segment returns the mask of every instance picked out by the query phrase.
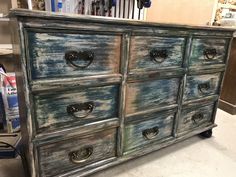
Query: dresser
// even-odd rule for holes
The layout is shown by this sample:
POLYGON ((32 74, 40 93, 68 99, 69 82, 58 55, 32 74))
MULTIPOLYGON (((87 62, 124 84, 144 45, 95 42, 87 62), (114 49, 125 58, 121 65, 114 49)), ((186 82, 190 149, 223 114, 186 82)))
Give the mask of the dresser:
POLYGON ((15 56, 17 57, 17 79, 24 149, 27 156, 28 165, 32 177, 50 177, 55 176, 68 177, 85 176, 157 150, 198 134, 208 138, 212 136, 212 128, 216 126, 215 117, 221 85, 224 74, 233 33, 233 29, 165 24, 160 24, 128 20, 72 15, 53 14, 42 12, 16 9, 11 11, 11 21, 15 56))

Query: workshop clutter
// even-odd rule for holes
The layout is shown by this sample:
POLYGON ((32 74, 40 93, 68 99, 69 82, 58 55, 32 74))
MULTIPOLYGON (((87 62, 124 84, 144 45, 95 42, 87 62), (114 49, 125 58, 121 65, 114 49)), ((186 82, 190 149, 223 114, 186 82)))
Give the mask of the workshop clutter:
POLYGON ((38 10, 42 10, 54 12, 58 12, 74 14, 90 15, 99 16, 103 16, 119 18, 136 19, 144 19, 145 15, 144 14, 144 10, 145 8, 149 8, 151 5, 151 0, 32 0, 32 1, 29 5, 30 9, 38 10))
POLYGON ((18 103, 17 90, 16 82, 15 73, 5 73, 5 71, 1 66, 0 71, 1 72, 0 79, 0 93, 1 91, 0 97, 1 95, 0 102, 0 124, 1 124, 0 128, 2 129, 1 132, 11 133, 20 131, 20 120, 18 103))

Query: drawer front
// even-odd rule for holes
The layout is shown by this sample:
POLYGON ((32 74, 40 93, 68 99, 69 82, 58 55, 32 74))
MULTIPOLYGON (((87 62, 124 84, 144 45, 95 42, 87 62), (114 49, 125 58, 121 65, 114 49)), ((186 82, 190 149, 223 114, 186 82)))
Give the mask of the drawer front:
POLYGON ((178 128, 178 132, 190 131, 195 128, 203 126, 204 124, 208 124, 211 123, 213 110, 214 108, 214 104, 213 104, 198 108, 194 108, 186 109, 182 110, 181 115, 179 121, 178 128))
POLYGON ((219 89, 220 85, 221 77, 221 73, 215 73, 215 74, 197 75, 191 76, 187 76, 187 80, 185 90, 184 96, 184 100, 188 100, 200 98, 211 95, 216 94, 218 94, 219 89))
POLYGON ((163 37, 143 36, 134 36, 131 40, 131 53, 129 65, 129 70, 132 72, 138 70, 136 71, 151 70, 155 70, 159 68, 171 67, 175 68, 176 67, 182 67, 184 50, 185 42, 185 38, 169 37, 163 37))
POLYGON ((106 159, 111 157, 115 157, 116 147, 116 129, 112 129, 90 135, 85 138, 73 138, 63 141, 51 144, 42 146, 37 148, 39 158, 39 162, 40 172, 42 177, 49 177, 61 174, 84 166, 98 161, 106 159))
POLYGON ((159 141, 160 141, 164 138, 166 138, 172 136, 173 127, 174 121, 174 114, 170 115, 160 115, 157 113, 147 116, 145 117, 152 118, 152 119, 137 123, 132 123, 125 126, 125 136, 124 151, 126 152, 133 149, 137 147, 142 147, 140 146, 146 145, 152 142, 159 141))
POLYGON ((192 42, 192 44, 190 56, 190 66, 200 65, 215 64, 220 64, 225 63, 226 56, 227 52, 227 49, 229 42, 227 39, 212 39, 194 38, 192 42))
POLYGON ((171 79, 166 79, 158 80, 133 83, 128 83, 127 87, 126 108, 126 114, 131 114, 135 112, 149 109, 153 109, 159 106, 166 106, 169 104, 175 104, 177 101, 177 96, 179 88, 180 79, 178 78, 173 78, 171 79))
POLYGON ((120 54, 121 36, 115 35, 107 35, 85 34, 71 34, 28 32, 29 57, 31 70, 31 78, 33 79, 52 78, 74 76, 84 76, 104 74, 111 74, 119 72, 120 54))
POLYGON ((90 88, 78 89, 69 90, 64 92, 53 93, 46 95, 34 95, 35 111, 35 115, 37 128, 38 132, 45 131, 50 131, 56 128, 64 128, 68 126, 82 124, 98 120, 112 118, 117 117, 118 111, 118 107, 119 85, 114 86, 94 87, 90 88))

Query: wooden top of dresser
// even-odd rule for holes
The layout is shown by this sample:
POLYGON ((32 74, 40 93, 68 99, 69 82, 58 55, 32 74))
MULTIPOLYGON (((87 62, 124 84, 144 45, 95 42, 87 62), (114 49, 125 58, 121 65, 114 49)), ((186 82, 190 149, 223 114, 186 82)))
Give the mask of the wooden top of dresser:
POLYGON ((230 27, 211 26, 185 25, 181 24, 165 23, 158 23, 139 20, 126 19, 118 18, 107 17, 93 16, 86 15, 72 14, 59 13, 44 11, 30 10, 17 8, 19 9, 11 9, 10 12, 9 16, 12 17, 16 16, 21 17, 31 17, 35 18, 52 19, 57 19, 75 21, 83 21, 101 23, 107 23, 117 25, 130 25, 150 27, 161 27, 174 28, 197 29, 224 31, 236 31, 236 28, 230 27))

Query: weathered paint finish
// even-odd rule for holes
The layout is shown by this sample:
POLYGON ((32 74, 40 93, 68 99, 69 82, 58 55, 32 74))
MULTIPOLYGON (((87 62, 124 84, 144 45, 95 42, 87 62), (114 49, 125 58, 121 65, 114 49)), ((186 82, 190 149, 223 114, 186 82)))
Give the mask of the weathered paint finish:
POLYGON ((178 128, 178 132, 190 131, 193 129, 198 127, 199 128, 205 124, 209 124, 212 123, 212 116, 214 105, 215 104, 211 104, 198 108, 194 107, 186 109, 184 109, 181 111, 181 115, 179 121, 178 128), (199 118, 194 118, 194 116, 198 117, 199 118), (200 118, 199 116, 200 114, 200 118))
POLYGON ((150 120, 145 120, 145 119, 141 122, 136 122, 125 125, 125 135, 124 140, 125 138, 124 147, 124 151, 126 152, 140 146, 143 146, 150 143, 157 141, 159 141, 165 138, 172 136, 174 121, 175 114, 167 115, 160 115, 160 113, 153 113, 148 115, 140 116, 141 118, 146 117, 150 120), (154 127, 158 127, 158 132, 156 136, 152 139, 148 139, 143 135, 143 131, 154 128, 154 127))
POLYGON ((40 170, 41 176, 45 177, 49 177, 62 174, 71 170, 83 167, 84 166, 98 161, 112 157, 115 157, 116 151, 116 129, 112 129, 90 135, 84 138, 77 137, 63 141, 38 147, 39 160, 40 170), (73 163, 70 159, 69 153, 72 152, 77 151, 81 149, 88 147, 92 147, 93 150, 91 155, 88 159, 83 162, 77 164, 73 163))
MULTIPOLYGON (((161 24, 103 18, 95 18, 75 15, 52 14, 45 12, 34 12, 22 10, 13 10, 12 14, 17 16, 15 23, 19 28, 11 28, 15 31, 13 37, 20 32, 20 38, 14 47, 14 51, 19 62, 18 75, 18 85, 21 96, 25 101, 21 102, 22 132, 25 146, 28 146, 28 156, 30 160, 32 177, 43 177, 46 172, 46 176, 56 172, 62 177, 71 177, 84 176, 159 149, 215 127, 214 120, 217 103, 211 106, 210 104, 217 101, 219 92, 202 97, 198 97, 193 99, 183 100, 184 91, 188 77, 204 75, 221 72, 220 83, 225 69, 228 42, 232 37, 234 29, 189 26, 166 24, 161 24), (116 84, 120 86, 117 102, 117 117, 102 119, 92 118, 80 123, 74 120, 40 129, 41 133, 37 134, 39 130, 34 126, 36 119, 35 99, 32 99, 32 95, 42 98, 47 95, 49 97, 61 93, 67 95, 72 89, 76 95, 81 93, 81 89, 89 89, 116 84), (109 141, 114 149, 111 155, 96 155, 97 159, 80 166, 69 166, 67 156, 57 155, 64 151, 68 153, 71 148, 79 147, 90 142, 98 144, 98 151, 103 152, 107 144, 102 142, 109 138, 100 131, 107 132, 112 129, 118 130, 109 141), (58 45, 60 49, 80 49, 81 45, 85 49, 97 48, 102 57, 87 68, 82 71, 70 68, 64 62, 64 51, 59 53, 54 45, 58 45), (130 127, 127 132, 133 129, 138 131, 138 126, 147 126, 147 130, 153 135, 152 131, 158 129, 150 125, 160 123, 160 130, 172 126, 170 134, 150 143, 140 145, 134 148, 127 146, 128 151, 124 152, 124 147, 126 131, 126 127, 130 127), (163 61, 160 67, 152 63, 137 63, 142 52, 137 48, 146 49, 146 58, 149 43, 156 46, 165 46, 167 50, 174 48, 176 59, 163 61), (181 118, 191 110, 198 110, 203 104, 210 106, 208 112, 214 109, 213 113, 209 117, 210 121, 183 132, 181 128, 181 118), (217 55, 210 61, 201 60, 199 56, 203 55, 204 47, 217 50, 217 55), (134 44, 130 41, 138 38, 138 43, 134 44), (136 46, 138 55, 132 51, 136 46), (47 70, 53 62, 53 69, 47 70), (181 43, 181 53, 176 53, 179 49, 181 43), (166 118, 161 114, 165 110, 166 118), (22 51, 20 55, 18 43, 22 51), (223 54, 225 49, 225 56, 217 56, 223 54), (51 60, 48 56, 56 57, 51 60), (171 114, 175 117, 168 119, 171 114), (49 159, 52 153, 54 158, 49 159), (42 50, 40 46, 47 47, 42 50), (44 64, 44 69, 39 66, 44 64), (34 56, 38 53, 42 56, 34 56), (131 55, 134 56, 131 63, 131 55), (143 46, 141 40, 143 36, 143 46)), ((140 137, 132 136, 133 130, 130 134, 130 138, 134 143, 140 137)), ((141 62, 147 61, 140 59, 141 62)), ((198 114, 197 118, 202 117, 198 114)))
POLYGON ((227 51, 228 43, 229 45, 229 41, 228 39, 224 39, 206 38, 194 38, 192 42, 190 57, 189 62, 190 66, 209 65, 216 64, 220 64, 225 63, 227 51), (216 55, 211 59, 207 59, 207 58, 204 54, 204 50, 208 50, 206 49, 215 49, 216 51, 216 55))
MULTIPOLYGON (((117 35, 85 34, 69 34, 62 32, 53 32, 49 33, 45 31, 46 32, 41 32, 27 31, 29 50, 29 59, 31 70, 31 75, 32 79, 47 79, 51 78, 75 76, 85 76, 103 74, 108 74, 119 73, 120 55, 120 48, 121 36, 117 35), (70 66, 65 59, 65 53, 69 51, 92 51, 94 54, 94 58, 92 62, 88 67, 83 69, 70 66)), ((89 61, 78 60, 73 62, 78 65, 85 66, 89 61)))
POLYGON ((105 119, 113 118, 118 116, 118 109, 117 111, 118 106, 119 86, 117 85, 113 85, 115 86, 96 87, 80 89, 73 89, 61 92, 57 92, 49 94, 43 95, 34 95, 35 112, 35 116, 37 128, 37 132, 45 132, 68 127, 82 125, 86 123, 100 120, 105 119), (74 116, 67 113, 67 106, 75 104, 87 103, 88 102, 93 102, 94 106, 93 110, 88 116, 83 118, 78 118, 86 114, 86 112, 82 110, 75 114, 77 117, 74 116))
POLYGON ((180 82, 180 78, 173 78, 169 79, 151 80, 147 81, 134 83, 128 83, 127 87, 126 108, 126 115, 129 114, 140 111, 148 109, 153 109, 158 107, 177 103, 177 98, 179 87, 180 82))
POLYGON ((183 60, 183 56, 185 44, 185 38, 175 37, 167 37, 145 36, 132 36, 131 41, 131 49, 129 67, 129 72, 142 71, 154 70, 166 68, 166 67, 171 68, 182 67, 183 60), (162 63, 161 61, 160 63, 156 62, 151 58, 150 53, 153 50, 166 50, 167 54, 167 58, 165 58, 162 63))
POLYGON ((185 85, 184 96, 184 100, 198 99, 199 98, 215 94, 218 94, 220 82, 221 82, 221 73, 212 73, 214 74, 198 75, 193 75, 187 76, 186 87, 185 85), (206 83, 208 88, 200 90, 201 85, 203 88, 206 83))

